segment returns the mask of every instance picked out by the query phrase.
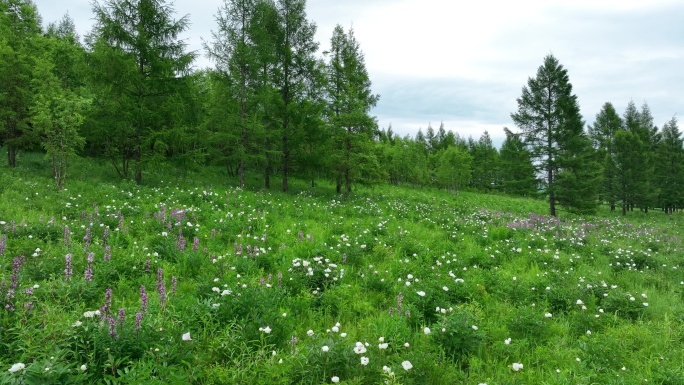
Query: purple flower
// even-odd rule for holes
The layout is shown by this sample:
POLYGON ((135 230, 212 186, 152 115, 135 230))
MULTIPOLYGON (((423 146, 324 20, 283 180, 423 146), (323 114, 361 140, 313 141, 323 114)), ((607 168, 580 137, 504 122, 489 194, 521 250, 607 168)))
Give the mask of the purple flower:
POLYGON ((101 317, 104 319, 110 313, 111 309, 112 294, 112 290, 113 289, 109 288, 106 290, 105 297, 105 302, 103 306, 99 309, 101 313, 101 317))
POLYGON ((87 268, 84 275, 84 279, 89 282, 92 281, 93 273, 92 265, 93 263, 94 257, 94 253, 90 252, 87 257, 87 268))
POLYGON ((119 327, 123 327, 123 326, 125 319, 125 308, 120 308, 117 315, 117 322, 119 326, 119 327))
POLYGON ((195 236, 193 240, 193 251, 198 251, 199 249, 199 241, 198 237, 195 236))
POLYGON ((135 318, 135 327, 134 332, 137 333, 142 327, 141 325, 143 317, 143 313, 137 312, 135 318))
POLYGON ((106 261, 110 261, 111 257, 111 248, 108 244, 105 248, 105 250, 103 260, 106 261))
POLYGON ((171 280, 172 284, 172 295, 175 295, 177 287, 177 278, 174 276, 173 275, 171 280))
POLYGON ((72 256, 71 254, 67 254, 65 258, 65 265, 66 265, 64 270, 65 276, 65 281, 70 282, 71 280, 71 276, 73 272, 72 269, 72 256))
POLYGON ((141 306, 140 311, 141 309, 141 313, 145 314, 147 311, 148 302, 148 298, 145 287, 144 285, 141 285, 140 290, 141 306))
POLYGON ((160 305, 163 307, 165 303, 166 299, 166 288, 163 279, 163 271, 160 267, 157 273, 157 286, 156 286, 159 296, 160 301, 160 305))
POLYGON ((70 243, 70 231, 67 225, 65 225, 64 230, 64 242, 67 247, 70 243))

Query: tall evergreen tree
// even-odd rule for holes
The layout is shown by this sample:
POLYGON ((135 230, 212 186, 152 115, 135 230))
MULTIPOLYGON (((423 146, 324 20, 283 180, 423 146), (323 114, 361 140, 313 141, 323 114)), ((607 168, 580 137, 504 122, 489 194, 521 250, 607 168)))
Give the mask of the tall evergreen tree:
POLYGON ((0 0, 0 83, 2 87, 0 94, 0 145, 6 145, 7 151, 8 167, 15 167, 18 150, 34 143, 37 139, 31 135, 29 109, 32 103, 31 83, 39 44, 41 29, 41 19, 33 2, 29 0, 0 0))
POLYGON ((527 149, 519 134, 512 133, 508 128, 503 128, 506 134, 506 138, 503 143, 500 150, 500 172, 499 176, 500 190, 507 194, 531 197, 536 195, 537 191, 538 181, 535 175, 535 168, 532 162, 532 158, 531 154, 527 149))
POLYGON ((656 160, 656 165, 654 179, 655 185, 659 193, 658 200, 658 205, 667 213, 671 213, 678 209, 684 208, 684 152, 682 134, 678 127, 677 117, 673 117, 669 122, 665 124, 661 132, 662 138, 657 149, 656 160))
POLYGON ((637 134, 632 131, 626 130, 620 130, 614 135, 616 175, 616 196, 618 201, 622 207, 622 214, 626 215, 627 211, 637 202, 643 202, 647 193, 647 179, 645 174, 649 171, 644 167, 642 155, 646 152, 646 147, 637 134))
POLYGON ((472 147, 471 154, 473 159, 472 166, 473 169, 472 178, 473 187, 482 191, 487 191, 491 190, 494 184, 498 173, 499 155, 497 149, 493 146, 491 138, 487 130, 472 147))
POLYGON ((93 8, 97 22, 90 37, 92 56, 93 81, 99 90, 95 97, 97 129, 118 173, 124 177, 128 176, 130 163, 133 162, 136 183, 142 183, 143 164, 154 156, 155 146, 163 146, 160 133, 174 127, 175 123, 170 119, 176 116, 173 112, 180 107, 174 95, 184 89, 184 75, 187 75, 195 54, 185 52, 185 43, 177 38, 188 26, 187 15, 175 21, 172 17, 174 9, 163 0, 106 0, 102 3, 94 2, 93 8))
POLYGON ((227 77, 224 81, 217 83, 229 87, 224 103, 235 103, 234 108, 227 108, 238 113, 229 115, 229 119, 222 120, 222 138, 228 142, 223 148, 229 151, 228 158, 233 160, 237 163, 239 182, 240 187, 244 187, 246 167, 249 159, 257 156, 252 149, 255 145, 260 144, 256 134, 259 130, 260 120, 257 115, 258 105, 255 97, 259 94, 255 88, 257 83, 256 79, 259 74, 257 62, 257 49, 250 35, 255 27, 256 0, 225 0, 216 17, 218 26, 217 31, 213 32, 213 43, 205 46, 210 56, 216 62, 218 74, 227 77))
POLYGON ((597 158, 602 167, 602 180, 600 192, 600 200, 605 201, 609 204, 611 211, 615 211, 616 201, 616 176, 615 153, 616 149, 614 144, 615 138, 615 134, 620 130, 624 129, 622 120, 611 103, 607 101, 596 116, 595 124, 589 127, 589 134, 597 151, 597 158))
POLYGON ((275 46, 276 58, 273 74, 274 83, 279 93, 275 115, 280 129, 281 141, 280 149, 281 153, 282 191, 288 191, 288 178, 293 168, 293 149, 297 147, 297 140, 302 138, 300 130, 302 126, 302 116, 299 112, 307 92, 307 83, 312 73, 316 68, 316 61, 314 55, 318 49, 318 44, 314 39, 316 28, 314 23, 307 20, 305 0, 277 0, 276 5, 279 29, 277 33, 275 46))
POLYGON ((334 141, 334 146, 331 157, 337 169, 338 175, 338 187, 344 181, 344 200, 346 200, 351 189, 352 182, 359 177, 365 168, 376 163, 371 150, 373 142, 373 135, 377 126, 374 117, 370 116, 370 109, 376 105, 379 96, 371 93, 371 82, 366 68, 363 54, 352 30, 346 34, 341 26, 337 25, 333 32, 331 40, 330 61, 328 65, 328 92, 330 99, 329 107, 334 141))
POLYGON ((555 216, 557 202, 571 210, 590 211, 596 207, 594 187, 595 181, 591 174, 591 144, 584 131, 582 118, 580 114, 577 98, 572 92, 572 88, 567 72, 554 56, 548 55, 538 70, 536 78, 530 78, 522 91, 522 95, 518 100, 518 111, 511 114, 512 119, 523 131, 523 135, 538 168, 545 176, 545 192, 549 198, 550 215, 555 216))
POLYGON ((654 203, 656 192, 654 191, 652 177, 654 170, 653 160, 655 155, 655 149, 658 140, 657 131, 652 128, 653 120, 647 104, 643 104, 641 112, 637 109, 633 101, 630 101, 625 111, 623 119, 625 129, 634 135, 626 138, 633 141, 638 139, 641 150, 637 151, 625 152, 621 155, 634 157, 631 161, 624 160, 625 165, 631 165, 640 169, 629 171, 643 179, 633 182, 626 185, 631 186, 634 190, 630 197, 628 204, 629 211, 634 207, 638 207, 647 212, 654 203))

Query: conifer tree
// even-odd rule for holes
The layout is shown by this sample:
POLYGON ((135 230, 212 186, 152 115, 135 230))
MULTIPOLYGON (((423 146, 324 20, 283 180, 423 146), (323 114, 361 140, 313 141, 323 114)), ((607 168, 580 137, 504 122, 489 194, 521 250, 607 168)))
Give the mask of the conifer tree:
POLYGON ((596 208, 595 185, 595 177, 592 172, 592 159, 591 144, 584 131, 582 118, 580 114, 577 98, 572 92, 572 88, 567 72, 554 56, 550 55, 544 58, 544 63, 539 67, 536 78, 529 78, 527 86, 523 87, 522 95, 518 100, 518 111, 511 114, 512 119, 522 130, 525 143, 529 148, 539 172, 544 174, 545 183, 544 190, 549 198, 550 215, 555 216, 557 203, 573 211, 591 211, 596 208))
POLYGON ((600 163, 602 167, 602 173, 600 195, 600 200, 605 201, 609 204, 611 211, 615 211, 616 201, 616 187, 615 143, 615 134, 620 130, 624 129, 622 120, 611 103, 607 101, 597 115, 594 125, 589 127, 589 134, 592 140, 597 153, 597 159, 600 163))
POLYGON ((93 7, 97 24, 89 38, 92 54, 91 61, 92 79, 98 91, 95 97, 95 119, 100 140, 104 142, 109 155, 118 173, 128 178, 131 161, 133 165, 135 181, 141 184, 143 164, 152 158, 157 147, 164 147, 161 132, 174 127, 175 111, 182 108, 174 94, 182 91, 194 54, 185 52, 185 43, 177 37, 188 27, 188 18, 173 19, 174 9, 163 0, 106 0, 102 3, 94 2, 93 7))
POLYGON ((654 182, 659 193, 658 200, 658 205, 662 208, 665 213, 671 213, 684 207, 684 152, 682 134, 678 127, 677 117, 673 117, 669 122, 665 124, 661 132, 662 138, 657 149, 656 158, 656 171, 654 177, 654 182))
POLYGON ((31 135, 29 109, 32 103, 32 97, 31 84, 38 51, 41 29, 40 25, 41 19, 33 2, 29 0, 0 0, 0 81, 2 92, 0 92, 0 146, 4 144, 7 148, 8 166, 12 168, 16 166, 17 153, 20 148, 26 147, 36 142, 36 138, 31 135))

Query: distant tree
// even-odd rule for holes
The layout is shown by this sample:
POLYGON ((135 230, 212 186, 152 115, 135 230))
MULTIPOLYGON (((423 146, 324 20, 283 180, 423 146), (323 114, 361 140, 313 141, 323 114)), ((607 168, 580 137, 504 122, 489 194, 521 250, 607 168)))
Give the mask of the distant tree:
POLYGON ((55 180, 55 187, 59 190, 63 189, 66 177, 68 158, 74 154, 83 147, 85 141, 83 137, 79 135, 78 129, 84 120, 84 113, 90 100, 69 89, 64 88, 60 79, 53 74, 54 66, 47 57, 37 61, 35 70, 34 89, 36 93, 35 100, 30 110, 33 129, 42 139, 42 143, 52 164, 52 173, 55 180))
POLYGON ((457 147, 449 147, 440 154, 437 176, 439 183, 449 191, 458 193, 469 181, 472 174, 472 156, 466 151, 457 147))
POLYGON ((437 140, 437 147, 436 149, 437 151, 445 149, 449 145, 446 143, 446 139, 447 133, 444 127, 444 123, 442 122, 441 121, 437 134, 436 138, 437 140))
POLYGON ((293 156, 292 151, 301 145, 297 142, 304 139, 301 133, 302 122, 301 107, 307 93, 307 83, 316 67, 317 62, 314 56, 318 49, 318 43, 314 40, 316 29, 316 24, 307 20, 305 0, 279 0, 274 4, 277 12, 278 27, 275 38, 275 65, 273 69, 272 78, 279 95, 276 103, 274 116, 278 124, 281 141, 280 147, 282 179, 282 191, 288 191, 288 179, 293 167, 293 156))
POLYGON ((535 168, 532 162, 532 158, 531 154, 527 149, 519 134, 512 133, 508 128, 503 128, 506 134, 506 138, 503 143, 500 150, 499 189, 507 194, 531 197, 536 196, 539 183, 535 175, 535 168))
POLYGON ((608 202, 611 211, 615 211, 616 202, 617 196, 615 155, 616 149, 614 144, 615 138, 615 134, 620 130, 624 130, 622 120, 611 103, 606 102, 596 117, 594 125, 589 127, 589 134, 597 151, 597 159, 600 163, 602 168, 602 173, 600 195, 600 199, 608 202))
POLYGON ((16 166, 17 153, 19 149, 29 146, 37 139, 31 136, 29 109, 32 103, 31 83, 36 60, 41 30, 41 19, 33 2, 29 0, 0 0, 0 82, 2 91, 0 93, 0 145, 5 145, 7 149, 8 166, 12 168, 16 166))
POLYGON ((531 152, 536 166, 545 176, 544 192, 548 195, 550 215, 555 216, 557 202, 571 210, 590 211, 596 207, 595 185, 597 181, 592 176, 592 163, 591 144, 584 131, 582 118, 580 114, 577 98, 572 92, 572 87, 566 71, 553 55, 545 57, 543 65, 539 67, 536 78, 529 78, 527 86, 523 87, 522 95, 518 100, 518 112, 510 114, 517 126, 521 128, 524 139, 531 152))
POLYGON ((344 182, 343 197, 346 201, 351 188, 352 182, 362 174, 367 166, 374 164, 378 161, 373 159, 372 145, 374 132, 377 126, 375 118, 370 115, 370 111, 377 103, 379 96, 372 93, 371 88, 371 82, 366 68, 363 54, 352 30, 346 34, 341 26, 337 25, 334 30, 331 40, 330 61, 327 67, 328 79, 329 110, 334 146, 330 155, 337 171, 338 189, 339 193, 340 182, 344 182))
MULTIPOLYGON (((223 139, 227 141, 227 146, 221 146, 229 152, 224 156, 237 163, 237 170, 240 187, 244 187, 246 167, 249 160, 257 156, 252 148, 259 145, 259 139, 255 137, 261 121, 258 117, 258 105, 254 97, 258 94, 255 88, 257 84, 256 79, 260 74, 257 62, 257 51, 259 47, 255 45, 250 34, 255 27, 256 0, 225 0, 223 5, 216 14, 217 30, 212 32, 213 40, 212 44, 205 44, 208 54, 217 63, 217 76, 225 76, 226 80, 218 83, 228 87, 227 93, 222 100, 225 108, 237 113, 228 115, 226 119, 221 120, 223 139), (224 105, 231 103, 236 105, 229 107, 224 105)), ((222 113, 219 109, 216 113, 222 113)))
POLYGON ((94 104, 96 128, 98 133, 98 140, 102 141, 118 173, 124 177, 129 177, 129 164, 133 163, 135 181, 141 184, 143 164, 154 157, 156 149, 167 147, 160 133, 176 125, 171 119, 177 116, 174 112, 181 107, 175 94, 182 91, 186 85, 184 76, 188 73, 195 54, 185 52, 185 43, 177 38, 188 26, 187 16, 176 20, 172 18, 174 9, 163 0, 107 0, 102 3, 93 2, 96 24, 88 39, 91 45, 91 58, 92 80, 97 90, 94 104))
POLYGON ((684 208, 684 152, 682 134, 678 127, 678 123, 676 117, 674 117, 662 127, 662 139, 659 144, 656 155, 654 182, 659 193, 658 204, 665 213, 671 213, 678 209, 684 208))
POLYGON ((471 153, 473 159, 472 168, 473 168, 472 181, 473 187, 479 190, 488 191, 492 189, 497 177, 499 164, 499 154, 497 150, 493 145, 489 132, 485 131, 478 141, 474 143, 471 153))
POLYGON ((433 128, 431 124, 428 124, 428 125, 425 136, 428 152, 432 154, 436 152, 437 151, 439 146, 438 141, 438 139, 433 128))
POLYGON ((653 120, 648 105, 644 103, 640 112, 636 107, 633 101, 630 101, 625 111, 623 120, 625 130, 631 132, 640 142, 643 147, 641 151, 629 153, 635 158, 629 163, 640 169, 634 173, 640 175, 641 179, 638 184, 638 193, 634 193, 629 204, 630 211, 633 207, 637 207, 646 212, 654 205, 657 194, 653 182, 655 150, 659 140, 657 129, 653 127, 653 120))
POLYGON ((648 171, 643 167, 643 157, 646 147, 639 137, 633 131, 623 130, 618 130, 614 138, 615 150, 616 180, 616 196, 622 207, 622 214, 625 215, 630 207, 636 202, 642 202, 647 192, 647 179, 645 175, 648 171))

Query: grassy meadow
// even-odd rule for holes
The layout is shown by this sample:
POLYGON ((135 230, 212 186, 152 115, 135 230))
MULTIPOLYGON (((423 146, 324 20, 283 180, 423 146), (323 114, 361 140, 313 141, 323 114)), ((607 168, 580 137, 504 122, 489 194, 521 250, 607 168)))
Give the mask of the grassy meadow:
POLYGON ((0 166, 0 384, 331 384, 684 384, 684 214, 631 213, 625 218, 605 211, 592 218, 561 213, 559 220, 546 216, 546 202, 464 192, 458 195, 430 189, 415 189, 383 185, 356 187, 349 202, 341 202, 332 185, 321 182, 313 190, 306 181, 294 181, 292 193, 259 190, 260 178, 252 175, 248 189, 236 189, 220 169, 182 170, 160 164, 145 175, 143 187, 118 179, 108 163, 78 160, 71 167, 65 191, 55 191, 47 160, 38 154, 22 154, 15 170, 0 166))

